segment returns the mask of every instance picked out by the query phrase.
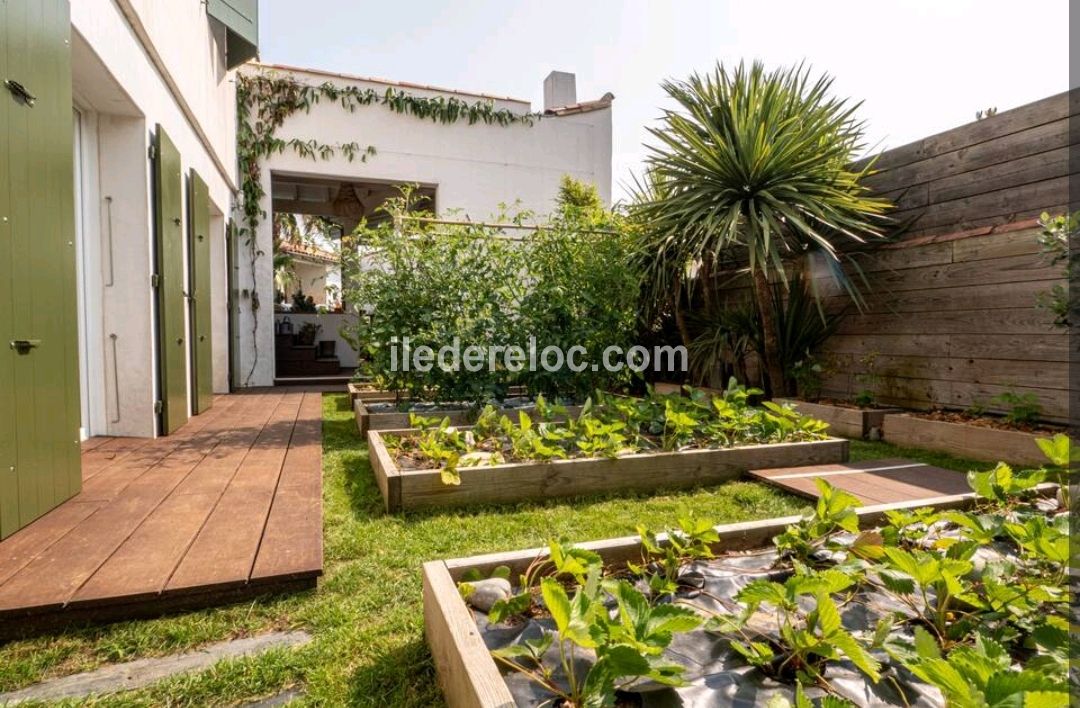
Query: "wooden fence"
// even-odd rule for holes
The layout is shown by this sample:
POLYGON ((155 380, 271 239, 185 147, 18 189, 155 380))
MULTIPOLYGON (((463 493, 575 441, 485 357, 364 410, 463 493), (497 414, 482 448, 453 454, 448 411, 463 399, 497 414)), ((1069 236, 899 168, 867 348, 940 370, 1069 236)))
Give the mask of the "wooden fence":
POLYGON ((1064 421, 1068 414, 1068 336, 1064 329, 1054 327, 1049 313, 1036 307, 1036 297, 1062 279, 1062 267, 1054 267, 1039 253, 1037 217, 1043 212, 1063 213, 1069 201, 1069 94, 1059 94, 883 153, 868 184, 896 203, 895 217, 910 224, 901 240, 867 256, 863 265, 873 284, 866 313, 847 316, 822 353, 828 369, 824 394, 844 398, 865 387, 874 387, 881 401, 915 408, 984 406, 991 411, 1004 410, 993 398, 1007 391, 1035 394, 1048 420, 1064 421), (866 380, 870 358, 880 380, 866 380))

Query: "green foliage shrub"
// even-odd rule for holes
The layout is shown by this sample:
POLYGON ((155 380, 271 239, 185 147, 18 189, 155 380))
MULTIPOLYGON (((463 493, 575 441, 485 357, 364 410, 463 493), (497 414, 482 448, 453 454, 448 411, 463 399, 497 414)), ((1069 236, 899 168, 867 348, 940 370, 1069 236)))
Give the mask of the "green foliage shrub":
MULTIPOLYGON (((471 344, 483 348, 517 346, 528 354, 532 335, 538 359, 545 346, 584 346, 588 354, 581 361, 599 362, 604 348, 614 345, 627 349, 634 343, 638 286, 620 216, 604 209, 594 188, 565 178, 555 213, 538 231, 502 229, 480 224, 431 222, 432 214, 417 210, 417 200, 409 189, 383 206, 386 218, 375 224, 362 223, 355 235, 361 250, 343 254, 345 299, 363 312, 358 327, 349 335, 356 341, 369 374, 378 386, 424 400, 484 402, 503 399, 512 385, 527 385, 531 394, 580 399, 596 388, 613 388, 629 382, 629 371, 556 371, 528 371, 528 359, 518 371, 506 369, 502 352, 494 352, 495 370, 488 366, 488 351, 479 370, 445 370, 437 365, 426 372, 394 366, 392 344, 408 336, 412 350, 424 344, 436 351, 458 339, 462 351, 471 344)), ((531 213, 497 215, 496 223, 524 223, 531 213)))

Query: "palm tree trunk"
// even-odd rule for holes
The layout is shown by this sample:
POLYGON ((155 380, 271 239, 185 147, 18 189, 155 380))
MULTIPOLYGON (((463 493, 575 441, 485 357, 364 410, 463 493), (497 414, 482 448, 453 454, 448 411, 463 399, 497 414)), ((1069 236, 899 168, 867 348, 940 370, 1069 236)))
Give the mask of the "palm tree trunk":
POLYGON ((757 308, 763 332, 763 350, 764 360, 763 365, 768 381, 769 392, 773 397, 788 395, 784 373, 780 360, 776 321, 772 307, 772 294, 767 275, 764 269, 758 268, 752 271, 753 286, 757 308))
POLYGON ((672 290, 672 304, 675 323, 684 347, 689 351, 692 340, 689 331, 682 307, 682 302, 683 298, 681 284, 681 278, 676 278, 672 290))

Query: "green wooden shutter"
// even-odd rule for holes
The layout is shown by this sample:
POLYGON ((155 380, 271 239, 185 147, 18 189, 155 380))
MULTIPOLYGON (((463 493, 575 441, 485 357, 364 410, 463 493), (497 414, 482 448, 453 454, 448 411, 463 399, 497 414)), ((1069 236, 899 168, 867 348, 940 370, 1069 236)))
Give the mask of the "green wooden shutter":
POLYGON ((194 411, 197 415, 211 408, 213 395, 211 321, 211 282, 210 259, 210 205, 207 185, 194 169, 190 171, 188 192, 189 214, 189 288, 191 307, 191 355, 193 379, 191 389, 194 394, 194 411))
POLYGON ((258 56, 258 0, 207 0, 207 11, 209 15, 222 23, 226 29, 227 43, 227 64, 230 69, 258 56))
MULTIPOLYGON (((9 199, 11 155, 11 147, 16 147, 18 141, 9 141, 9 110, 21 108, 0 85, 0 539, 19 529, 18 481, 16 475, 16 403, 14 393, 14 350, 3 344, 15 338, 12 281, 14 269, 13 228, 9 199)), ((7 68, 9 39, 14 4, 0 5, 0 79, 10 75, 7 68)))
POLYGON ((240 338, 239 311, 239 280, 238 265, 240 261, 239 248, 239 237, 238 230, 234 221, 230 219, 227 224, 226 231, 227 286, 228 328, 229 391, 233 392, 241 386, 240 357, 241 347, 240 338))
POLYGON ((79 491, 81 484, 79 437, 80 422, 73 182, 73 135, 68 0, 6 0, 0 3, 0 106, 0 384, 0 538, 10 535, 79 491))
POLYGON ((182 217, 182 173, 179 153, 162 127, 156 127, 154 171, 155 185, 155 221, 159 352, 158 356, 160 393, 162 405, 161 418, 161 432, 169 435, 188 420, 185 306, 182 217))

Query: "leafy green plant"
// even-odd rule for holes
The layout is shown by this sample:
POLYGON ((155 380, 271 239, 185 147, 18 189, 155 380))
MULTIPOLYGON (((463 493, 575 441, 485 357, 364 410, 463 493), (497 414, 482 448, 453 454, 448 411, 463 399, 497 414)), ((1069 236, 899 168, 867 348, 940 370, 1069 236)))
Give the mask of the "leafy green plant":
POLYGON ((854 581, 847 575, 834 569, 817 573, 802 573, 794 575, 782 584, 771 581, 754 581, 739 592, 736 599, 747 607, 743 617, 749 617, 765 602, 775 609, 779 625, 779 640, 764 640, 758 637, 745 642, 735 641, 730 645, 752 665, 779 679, 796 680, 801 684, 824 684, 823 666, 826 661, 847 658, 874 682, 880 679, 880 665, 850 632, 843 628, 839 611, 832 595, 850 587, 854 581), (813 605, 808 611, 802 596, 811 596, 813 605))
POLYGON ((857 533, 860 526, 856 508, 862 505, 857 498, 845 491, 837 489, 822 478, 815 478, 814 483, 820 492, 813 512, 795 524, 790 525, 774 539, 774 545, 783 556, 790 557, 802 562, 809 561, 814 553, 825 544, 829 536, 838 531, 857 533))
POLYGON ((543 415, 554 419, 537 422, 521 410, 516 423, 491 407, 483 408, 472 430, 462 430, 449 425, 449 421, 415 416, 411 419, 417 432, 388 438, 388 446, 396 457, 408 456, 431 467, 441 468, 446 484, 460 484, 459 467, 527 460, 540 461, 579 457, 613 457, 640 452, 692 448, 717 448, 738 445, 820 440, 827 437, 827 424, 797 413, 793 408, 765 401, 760 408, 749 405, 750 397, 761 392, 742 387, 733 381, 719 395, 690 390, 689 395, 659 395, 650 390, 649 395, 639 399, 599 392, 586 401, 579 416, 561 420, 546 403, 543 415))
POLYGON ((921 627, 916 627, 913 647, 907 651, 891 650, 914 675, 940 689, 948 704, 960 708, 983 708, 987 706, 1066 706, 1070 704, 1069 692, 1063 682, 1044 672, 1025 669, 1015 669, 1013 659, 1002 645, 977 633, 973 644, 957 647, 946 656, 933 636, 921 627))
POLYGON ((1010 423, 1021 425, 1029 425, 1037 422, 1042 412, 1042 408, 1038 398, 1034 393, 1028 392, 1019 393, 1010 389, 992 398, 991 402, 1007 410, 1005 418, 1010 423))
POLYGON ((1080 272, 1080 260, 1071 244, 1080 227, 1080 213, 1052 216, 1044 211, 1040 218, 1041 232, 1038 239, 1044 257, 1048 259, 1052 265, 1063 265, 1063 276, 1067 280, 1066 284, 1056 283, 1047 291, 1038 294, 1036 301, 1037 306, 1050 312, 1054 317, 1054 326, 1061 328, 1068 327, 1071 321, 1075 321, 1078 297, 1069 286, 1080 272))
POLYGON ((985 471, 969 471, 967 477, 969 486, 982 498, 998 504, 1014 504, 1026 497, 1034 488, 1045 481, 1047 473, 1044 469, 1014 471, 1012 467, 1004 463, 998 463, 993 469, 985 471))
POLYGON ((628 570, 645 580, 654 599, 674 594, 683 586, 683 570, 691 561, 714 558, 712 547, 720 540, 713 523, 697 518, 684 510, 677 519, 678 528, 669 532, 664 540, 657 534, 641 526, 636 527, 644 552, 641 564, 628 563, 628 570))
POLYGON ((798 396, 805 400, 816 401, 821 395, 824 375, 826 371, 824 366, 808 353, 805 357, 798 360, 791 367, 792 377, 795 383, 795 389, 798 396))
POLYGON ((539 583, 543 602, 556 627, 555 633, 545 631, 538 639, 494 650, 493 656, 513 670, 518 671, 548 690, 568 707, 600 707, 612 704, 615 693, 642 679, 673 686, 682 685, 683 666, 664 661, 662 654, 677 633, 691 630, 700 625, 701 619, 692 610, 674 605, 651 606, 642 594, 624 580, 601 581, 599 568, 592 566, 583 582, 578 584, 571 595, 560 581, 552 577, 543 578, 539 583), (546 655, 552 646, 557 647, 562 681, 556 680, 554 667, 546 665, 546 655), (596 658, 583 676, 578 674, 577 656, 591 652, 596 658), (603 600, 609 596, 615 603, 615 613, 610 613, 603 600))
MULTIPOLYGON (((523 268, 517 277, 527 284, 514 308, 518 332, 534 335, 537 352, 554 345, 567 352, 576 345, 596 357, 613 345, 627 352, 635 343, 640 278, 625 220, 619 213, 604 209, 594 186, 564 176, 554 212, 544 225, 517 245, 522 252, 523 268)), ((524 368, 514 379, 533 393, 542 393, 556 400, 582 400, 597 389, 615 390, 627 386, 635 377, 628 367, 615 371, 587 366, 579 371, 524 368)))
POLYGON ((970 587, 965 577, 974 568, 969 560, 958 558, 942 557, 934 553, 916 550, 908 551, 900 548, 886 547, 884 551, 884 566, 879 572, 881 578, 891 590, 907 597, 917 593, 922 604, 918 608, 942 638, 956 639, 951 636, 952 609, 956 596, 966 593, 970 587), (910 584, 902 579, 906 577, 911 580, 910 584))
MULTIPOLYGON (((856 667, 871 683, 888 680, 904 695, 900 665, 919 681, 939 689, 947 706, 1067 706, 1070 660, 1069 517, 1031 504, 1032 490, 1048 469, 1013 471, 1004 464, 986 472, 972 472, 968 478, 981 503, 972 511, 923 508, 887 512, 888 525, 860 532, 856 499, 818 479, 821 496, 812 514, 787 528, 775 541, 781 556, 770 572, 785 573, 784 580, 753 579, 733 596, 737 605, 695 605, 683 574, 690 564, 711 559, 718 539, 711 524, 680 513, 679 526, 666 537, 641 528, 643 560, 613 571, 626 577, 604 579, 605 566, 597 554, 552 543, 551 572, 538 583, 545 607, 550 611, 559 631, 505 650, 504 663, 531 676, 568 705, 612 705, 618 690, 632 687, 642 679, 679 686, 682 670, 660 659, 675 632, 695 630, 701 620, 689 606, 711 615, 704 628, 766 677, 795 687, 795 706, 814 706, 803 686, 826 691, 817 706, 848 706, 830 679, 829 666, 841 661, 856 667), (875 626, 852 630, 845 623, 869 608, 878 608, 875 626), (590 652, 597 658, 585 676, 574 676, 575 652, 590 652), (891 666, 880 665, 885 654, 891 666)), ((1070 466, 1074 457, 1068 438, 1042 440, 1051 468, 1070 466)), ((707 411, 717 399, 693 394, 679 405, 707 411)), ((668 410, 656 401, 635 406, 646 421, 668 410)), ((728 413, 735 416, 746 393, 732 392, 728 413)), ((773 699, 768 706, 791 705, 783 699, 773 699)))

